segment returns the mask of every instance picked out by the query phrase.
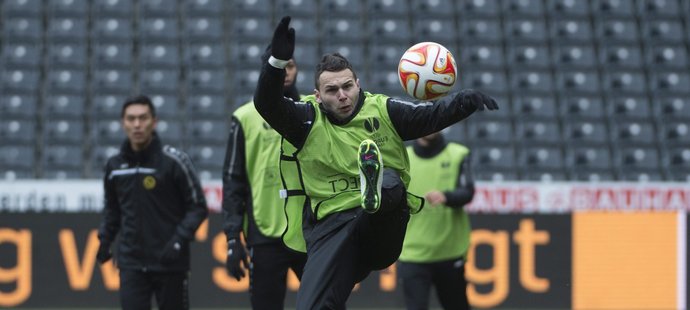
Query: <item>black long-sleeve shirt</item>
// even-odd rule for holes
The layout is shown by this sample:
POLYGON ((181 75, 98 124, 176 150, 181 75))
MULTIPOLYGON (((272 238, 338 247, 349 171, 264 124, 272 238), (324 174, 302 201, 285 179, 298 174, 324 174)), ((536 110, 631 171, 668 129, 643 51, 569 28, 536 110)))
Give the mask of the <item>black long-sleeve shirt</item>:
MULTIPOLYGON (((254 98, 254 103, 258 111, 267 122, 288 141, 298 148, 301 148, 310 130, 315 117, 316 109, 310 104, 301 104, 282 96, 281 90, 286 70, 276 68, 266 63, 262 69, 254 98)), ((412 140, 441 130, 469 116, 476 110, 476 106, 462 104, 460 100, 455 100, 455 95, 449 95, 434 103, 429 102, 415 103, 390 97, 387 102, 387 109, 394 128, 403 140, 412 140)), ((335 124, 347 123, 361 108, 364 103, 364 95, 360 92, 359 100, 356 105, 354 114, 347 120, 339 120, 330 115, 322 108, 329 121, 335 124)))

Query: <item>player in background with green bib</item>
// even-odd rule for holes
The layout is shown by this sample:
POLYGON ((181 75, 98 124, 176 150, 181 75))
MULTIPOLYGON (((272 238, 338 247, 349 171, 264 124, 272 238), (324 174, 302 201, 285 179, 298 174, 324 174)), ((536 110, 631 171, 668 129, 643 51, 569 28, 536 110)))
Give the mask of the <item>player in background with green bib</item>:
MULTIPOLYGON (((238 281, 245 276, 245 269, 249 269, 250 289, 250 299, 253 310, 261 310, 284 309, 287 273, 291 268, 300 279, 307 255, 286 248, 280 238, 287 224, 283 206, 284 200, 280 198, 279 191, 282 187, 280 178, 279 163, 281 136, 269 126, 257 112, 252 101, 238 107, 233 114, 223 170, 223 227, 228 243, 226 266, 228 273, 238 281), (240 240, 240 233, 244 234, 251 261, 249 265, 247 253, 240 240)), ((286 77, 283 87, 283 96, 298 101, 300 97, 296 87, 297 66, 292 58, 286 68, 286 77)), ((270 55, 264 55, 265 62, 270 55)))
MULTIPOLYGON (((413 199, 406 190, 410 180, 408 156, 403 141, 415 139, 443 129, 469 116, 479 109, 497 109, 498 105, 492 98, 477 91, 464 90, 442 101, 417 104, 362 90, 355 71, 347 59, 338 53, 323 55, 315 71, 315 91, 313 96, 297 102, 281 97, 279 92, 284 82, 286 65, 293 56, 295 45, 295 30, 289 27, 290 17, 286 15, 276 27, 271 44, 271 57, 263 65, 254 99, 257 111, 294 149, 281 155, 281 166, 283 161, 295 163, 296 171, 281 173, 283 179, 298 177, 304 199, 297 220, 287 207, 288 231, 282 236, 286 244, 299 245, 286 240, 290 230, 301 229, 303 248, 308 256, 297 297, 296 309, 345 309, 346 302, 356 283, 364 279, 371 271, 383 269, 394 263, 399 257, 410 213, 419 210, 421 201, 413 199)), ((286 188, 288 202, 295 197, 290 194, 299 195, 299 189, 286 188)))
POLYGON ((450 310, 470 309, 466 292, 465 267, 466 255, 469 246, 471 229, 468 216, 462 208, 474 198, 474 183, 470 168, 469 149, 463 145, 446 141, 441 133, 437 132, 427 136, 417 139, 413 145, 407 148, 411 167, 411 181, 408 189, 411 193, 425 197, 426 203, 424 209, 410 219, 398 265, 398 276, 401 281, 407 310, 429 309, 430 290, 433 285, 443 309, 450 310))

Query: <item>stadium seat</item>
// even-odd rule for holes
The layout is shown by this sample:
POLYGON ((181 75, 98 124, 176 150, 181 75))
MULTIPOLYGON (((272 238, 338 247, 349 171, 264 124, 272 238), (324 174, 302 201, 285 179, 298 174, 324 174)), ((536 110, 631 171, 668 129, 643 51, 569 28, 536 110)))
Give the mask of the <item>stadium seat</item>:
POLYGON ((167 69, 175 69, 180 64, 179 47, 175 44, 164 44, 160 43, 156 44, 147 44, 145 43, 139 46, 139 63, 143 68, 148 69, 158 68, 167 69))
POLYGON ((37 70, 23 69, 14 69, 6 70, 0 69, 1 79, 3 92, 15 91, 22 92, 36 92, 39 88, 39 78, 40 74, 37 70))
MULTIPOLYGON (((318 6, 317 4, 317 0, 303 0, 299 1, 285 0, 275 0, 275 6, 274 8, 276 12, 281 12, 281 16, 285 15, 289 15, 295 17, 303 16, 304 17, 308 17, 317 15, 318 6)), ((325 16, 327 14, 321 13, 325 16)))
MULTIPOLYGON (((474 66, 483 67, 502 68, 505 64, 504 58, 503 49, 500 45, 489 43, 480 43, 461 47, 458 54, 451 51, 456 58, 456 61, 461 68, 463 64, 474 66)), ((397 59, 393 56, 392 62, 394 60, 397 66, 397 59)), ((400 54, 395 56, 399 57, 403 53, 395 51, 400 54)), ((511 57, 517 57, 517 56, 511 53, 511 57)))
POLYGON ((688 56, 684 45, 676 44, 661 45, 656 44, 652 45, 647 45, 646 60, 647 67, 657 68, 661 67, 670 68, 680 68, 687 67, 689 63, 688 60, 688 56))
MULTIPOLYGON (((15 168, 26 170, 33 168, 35 166, 34 161, 35 156, 34 153, 34 147, 25 145, 16 145, 4 143, 0 145, 0 171, 4 171, 15 168)), ((4 177, 2 174, 0 178, 4 177)))
POLYGON ((514 132, 512 124, 508 121, 494 120, 484 120, 480 122, 473 122, 472 124, 468 124, 468 143, 477 142, 484 142, 496 144, 510 144, 514 139, 513 131, 514 132))
POLYGON ((460 19, 464 19, 464 17, 469 16, 481 16, 494 17, 498 16, 501 12, 500 0, 464 0, 456 2, 456 9, 460 19))
POLYGON ((48 62, 47 65, 51 68, 81 68, 85 67, 88 61, 87 54, 87 45, 82 43, 56 43, 47 45, 48 62))
POLYGON ((390 70, 369 71, 369 79, 364 78, 362 87, 366 90, 375 93, 382 93, 391 96, 404 98, 408 100, 410 99, 409 95, 406 95, 400 85, 396 68, 388 69, 390 70))
MULTIPOLYGON (((437 16, 433 18, 423 17, 422 16, 412 19, 412 32, 414 38, 424 38, 425 41, 430 41, 439 43, 443 45, 452 52, 455 52, 456 40, 458 36, 454 20, 452 19, 442 19, 437 16)), ((431 3, 429 2, 425 0, 425 2, 431 3)))
POLYGON ((615 16, 633 17, 635 13, 635 9, 633 1, 607 0, 596 0, 591 4, 593 13, 602 16, 602 17, 615 16))
POLYGON ((553 120, 558 116, 558 107, 553 97, 549 96, 542 96, 522 95, 518 94, 513 97, 512 104, 513 112, 519 119, 534 118, 553 120))
POLYGON ((683 26, 680 19, 672 19, 664 18, 657 20, 658 19, 642 20, 641 23, 641 28, 643 32, 643 36, 648 44, 662 43, 683 43, 684 39, 684 33, 683 26))
POLYGON ((37 107, 37 100, 34 95, 30 94, 25 95, 19 94, 4 93, 0 95, 0 115, 7 119, 31 119, 35 118, 37 107))
POLYGON ((235 40, 239 40, 243 42, 249 41, 254 42, 260 42, 264 44, 271 41, 270 40, 274 30, 268 19, 264 18, 240 16, 231 20, 231 24, 232 38, 235 40))
POLYGON ((25 42, 40 43, 44 32, 41 19, 34 17, 20 17, 8 16, 8 18, 3 20, 3 37, 11 42, 25 42))
POLYGON ((545 31, 546 27, 544 20, 535 18, 517 18, 509 17, 504 20, 506 38, 509 38, 514 41, 529 42, 546 42, 547 35, 545 31))
POLYGON ((83 93, 86 88, 86 78, 87 73, 82 69, 54 69, 47 72, 47 82, 46 87, 48 91, 55 92, 83 93))
POLYGON ((41 64, 42 52, 40 44, 32 43, 5 43, 2 49, 2 55, 1 64, 3 68, 14 67, 20 68, 23 67, 35 68, 41 64))
POLYGON ((132 22, 130 18, 112 17, 104 17, 92 21, 93 25, 91 31, 93 40, 100 42, 111 42, 115 41, 117 42, 130 41, 133 35, 132 28, 132 22))
MULTIPOLYGON (((236 70, 230 77, 232 78, 231 85, 233 85, 235 90, 239 90, 253 94, 257 84, 259 77, 260 72, 260 68, 256 67, 255 68, 243 69, 236 70)), ((297 74, 300 76, 305 74, 297 74)))
POLYGON ((411 0, 410 5, 410 11, 413 22, 419 18, 423 18, 431 16, 435 16, 437 20, 452 20, 455 9, 455 5, 453 0, 438 0, 434 1, 422 0, 411 0))
POLYGON ((90 127, 93 129, 89 132, 95 144, 101 145, 110 144, 119 145, 125 138, 125 134, 121 126, 119 114, 118 117, 114 117, 110 119, 97 120, 92 123, 90 127))
POLYGON ((640 15, 646 18, 653 17, 667 17, 677 17, 682 12, 680 7, 676 1, 668 0, 640 0, 637 2, 638 6, 638 11, 640 15))
POLYGON ((92 0, 92 11, 96 15, 101 17, 106 16, 130 16, 133 11, 133 0, 92 0))
POLYGON ((140 86, 141 92, 146 93, 156 91, 171 92, 179 89, 179 70, 161 69, 153 69, 140 72, 140 86))
POLYGON ((83 156, 82 145, 48 145, 43 147, 42 151, 43 155, 41 159, 43 170, 49 170, 58 168, 62 168, 66 171, 76 171, 81 168, 83 156))
POLYGON ((160 93, 151 93, 147 94, 151 99, 153 104, 156 109, 157 116, 163 119, 168 119, 177 117, 179 113, 178 110, 178 99, 177 95, 173 92, 172 94, 160 93))
POLYGON ((601 119, 606 115, 604 112, 604 106, 601 97, 597 96, 581 96, 561 95, 559 97, 560 105, 560 114, 563 119, 569 119, 573 120, 578 119, 601 119))
POLYGON ((665 144, 673 146, 682 146, 680 145, 690 146, 690 125, 686 122, 676 121, 671 122, 662 122, 660 125, 661 129, 661 133, 660 138, 665 144))
POLYGON ((638 44, 608 44, 604 42, 600 47, 599 57, 601 64, 607 68, 620 68, 633 69, 640 68, 642 64, 642 54, 638 44))
POLYGON ((675 70, 653 71, 651 72, 650 81, 650 89, 654 91, 681 94, 686 94, 690 93, 690 74, 687 70, 683 70, 673 69, 675 70))
POLYGON ((57 117, 67 119, 82 119, 86 112, 85 98, 80 94, 73 95, 57 94, 49 94, 44 97, 43 102, 44 111, 45 115, 50 115, 50 117, 57 117))
POLYGON ((544 12, 544 8, 541 0, 509 0, 507 1, 503 1, 503 13, 509 16, 527 16, 534 17, 538 18, 543 17, 544 12))
POLYGON ((553 79, 549 71, 522 70, 520 71, 514 71, 511 77, 511 86, 514 91, 523 92, 527 91, 532 92, 539 92, 544 93, 552 91, 553 89, 552 81, 553 79))
POLYGON ((232 63, 235 67, 242 68, 261 68, 261 58, 265 51, 266 47, 266 43, 254 42, 232 42, 230 48, 230 58, 232 63))
POLYGON ((191 121, 187 123, 186 133, 185 136, 187 141, 200 142, 207 142, 223 144, 227 141, 227 129, 226 122, 222 120, 200 120, 198 121, 191 121))
POLYGON ((605 145, 608 141, 608 130, 603 121, 589 120, 576 120, 564 119, 564 140, 569 140, 580 143, 584 146, 599 145, 605 145))
POLYGON ((655 114, 661 118, 661 121, 674 120, 682 120, 690 123, 690 99, 686 96, 672 96, 658 94, 658 95, 653 97, 655 102, 652 106, 655 111, 655 114))
POLYGON ((564 170, 558 169, 545 169, 531 168, 529 169, 523 169, 520 180, 525 181, 543 182, 546 183, 556 181, 564 181, 568 180, 567 174, 564 170))
MULTIPOLYGON (((120 144, 113 144, 111 145, 97 145, 92 148, 89 159, 90 173, 87 177, 92 177, 103 178, 103 170, 109 158, 116 155, 120 152, 120 144)), ((124 140, 124 135, 121 139, 124 140)))
POLYGON ((224 96, 203 94, 196 94, 187 98, 186 110, 187 114, 190 119, 205 118, 226 118, 229 113, 223 113, 227 112, 225 98, 224 96))
POLYGON ((519 179, 516 169, 512 168, 502 168, 486 167, 482 167, 479 171, 473 172, 475 180, 489 181, 492 182, 515 181, 521 180, 519 179))
POLYGON ((507 48, 508 60, 512 66, 519 66, 520 68, 531 69, 540 69, 547 68, 550 64, 550 56, 547 45, 529 43, 527 44, 508 44, 507 48))
POLYGON ((92 55, 91 66, 98 68, 120 68, 124 69, 130 67, 133 62, 133 49, 132 44, 127 42, 117 43, 104 43, 100 42, 92 45, 92 55))
POLYGON ((222 70, 212 69, 199 69, 189 70, 187 73, 187 81, 186 79, 188 90, 201 91, 205 91, 215 93, 222 93, 227 86, 225 80, 226 71, 221 69, 222 70))
POLYGON ((560 43, 580 43, 589 42, 592 38, 592 31, 589 20, 577 18, 572 19, 568 18, 569 19, 556 19, 551 21, 550 34, 551 39, 560 43))
MULTIPOLYGON (((310 44, 314 44, 318 43, 319 38, 320 34, 319 29, 320 29, 315 19, 310 17, 292 17, 290 24, 290 26, 294 28, 296 32, 300 34, 300 42, 304 42, 310 44)), ((322 42, 326 41, 327 42, 332 38, 327 37, 325 38, 321 38, 322 42)), ((363 29, 357 24, 355 24, 356 28, 359 32, 363 29)))
MULTIPOLYGON (((301 94, 312 94, 315 87, 314 74, 314 69, 315 65, 310 65, 301 63, 298 64, 299 68, 299 74, 297 75, 297 79, 296 84, 297 88, 301 94)), ((253 97, 253 92, 250 96, 253 97)))
POLYGON ((571 17, 582 18, 587 17, 590 11, 589 5, 589 1, 557 0, 553 0, 549 1, 546 1, 547 6, 546 13, 563 17, 571 17))
POLYGON ((622 169, 618 171, 618 180, 628 182, 651 182, 649 181, 658 182, 663 181, 664 177, 660 169, 627 169, 622 169))
POLYGON ((351 44, 341 43, 333 43, 329 44, 322 45, 322 52, 327 53, 337 52, 346 57, 355 69, 360 68, 364 69, 365 60, 364 51, 362 48, 353 47, 351 44))
POLYGON ((367 0, 366 14, 367 12, 369 17, 368 21, 372 21, 375 17, 388 18, 392 16, 406 16, 410 10, 408 3, 408 1, 402 0, 367 0))
POLYGON ((671 147, 668 148, 664 160, 667 166, 671 170, 683 170, 690 171, 690 146, 686 144, 687 145, 683 145, 671 147))
POLYGON ((36 137, 36 125, 34 121, 28 120, 23 120, 5 119, 3 115, 2 121, 0 121, 0 138, 3 142, 3 145, 7 143, 27 143, 25 144, 33 143, 36 137))
MULTIPOLYGON (((491 42, 500 43, 503 37, 503 33, 499 21, 492 19, 485 19, 468 17, 467 19, 462 19, 460 22, 460 35, 463 42, 468 42, 468 44, 474 44, 484 42, 491 42)), ((511 36, 508 33, 506 35, 511 36)))
POLYGON ((88 3, 85 1, 48 0, 47 5, 47 9, 50 15, 55 16, 86 16, 88 9, 88 3))
MULTIPOLYGON (((188 151, 190 158, 196 167, 200 168, 204 168, 215 167, 221 174, 224 161, 226 149, 225 146, 217 145, 202 145, 196 144, 190 147, 188 151)), ((227 136, 223 137, 227 139, 227 136)))
POLYGON ((631 96, 611 95, 607 100, 607 105, 606 103, 607 111, 609 116, 618 120, 623 120, 627 119, 632 120, 648 120, 653 116, 650 105, 646 97, 636 96, 631 96))
POLYGON ((607 182, 616 180, 614 172, 610 169, 571 169, 569 173, 569 178, 571 181, 596 182, 607 182))
POLYGON ((599 76, 595 70, 584 70, 574 69, 572 70, 563 70, 556 73, 556 81, 559 91, 567 93, 586 94, 598 94, 600 85, 599 80, 599 76))
POLYGON ((614 121, 610 122, 611 140, 626 145, 652 145, 656 140, 656 132, 652 123, 648 121, 633 121, 629 120, 627 121, 614 121))
POLYGON ((655 147, 631 146, 618 146, 613 149, 614 166, 619 170, 634 169, 658 169, 660 160, 658 152, 655 147))
POLYGON ((324 20, 321 28, 321 32, 320 36, 329 43, 360 42, 362 33, 363 33, 362 24, 359 18, 355 17, 356 18, 331 18, 324 20))
MULTIPOLYGON (((296 62, 301 73, 302 69, 313 70, 316 62, 320 61, 321 55, 318 50, 318 44, 303 43, 298 46, 295 46, 293 57, 296 61, 296 62)), ((313 80, 313 76, 309 76, 310 80, 314 81, 313 80)))
POLYGON ((138 0, 140 15, 146 17, 174 17, 177 13, 177 1, 172 2, 159 0, 138 0))
POLYGON ((133 78, 131 70, 121 69, 103 69, 101 70, 95 70, 91 72, 91 91, 97 93, 110 93, 115 92, 128 94, 132 92, 133 88, 133 78))
POLYGON ((79 145, 84 141, 85 126, 81 119, 70 119, 58 117, 52 117, 51 117, 43 121, 43 141, 46 143, 61 143, 79 145))
POLYGON ((121 107, 125 100, 125 95, 121 95, 103 94, 102 93, 94 96, 91 100, 91 113, 90 120, 97 120, 101 119, 110 120, 119 120, 121 115, 121 107))
POLYGON ((221 18, 217 17, 195 17, 191 18, 187 18, 184 23, 185 34, 186 36, 185 40, 188 42, 222 42, 224 34, 223 22, 221 18))
POLYGON ((559 146, 524 146, 522 147, 518 147, 517 162, 518 166, 523 172, 532 170, 533 169, 549 169, 554 171, 563 173, 563 156, 559 146))
POLYGON ((635 20, 631 19, 609 18, 598 20, 595 23, 597 37, 601 42, 618 43, 630 43, 634 44, 638 42, 639 36, 635 20))
POLYGON ((376 42, 376 44, 387 43, 395 43, 411 45, 412 36, 410 27, 405 19, 387 18, 376 18, 378 19, 368 20, 367 37, 370 42, 376 42))
POLYGON ((224 3, 227 1, 221 0, 184 0, 182 4, 185 12, 192 16, 218 16, 223 14, 224 10, 224 3))
POLYGON ((559 44, 553 47, 553 64, 559 68, 565 68, 563 67, 583 69, 594 68, 597 64, 597 59, 594 51, 594 47, 590 45, 570 44, 559 44))
POLYGON ((473 70, 470 72, 466 72, 459 81, 463 88, 473 88, 493 95, 497 95, 508 91, 508 86, 504 70, 473 70))
POLYGON ((48 42, 78 42, 85 43, 87 36, 87 20, 81 16, 77 17, 57 17, 49 18, 47 22, 47 30, 46 34, 48 42))
POLYGON ((3 0, 2 6, 2 10, 4 17, 13 16, 32 17, 36 17, 42 13, 43 6, 42 4, 43 0, 3 0))
POLYGON ((636 70, 613 70, 603 72, 603 87, 609 91, 639 94, 644 94, 646 82, 644 72, 636 70))
POLYGON ((516 165, 515 157, 515 153, 512 147, 508 146, 482 145, 470 145, 470 149, 473 151, 472 162, 474 171, 481 171, 488 168, 492 168, 515 169, 516 165))
POLYGON ((542 120, 530 120, 528 121, 516 121, 515 126, 516 138, 524 144, 537 144, 544 145, 546 144, 553 145, 560 144, 562 137, 558 123, 556 121, 542 120))
MULTIPOLYGON (((157 124, 156 131, 158 133, 164 144, 176 146, 181 144, 182 138, 183 131, 182 128, 182 122, 178 120, 174 119, 168 119, 164 120, 160 118, 157 124)), ((225 136, 225 132, 223 132, 223 136, 225 136)))
POLYGON ((214 68, 215 67, 224 67, 227 63, 224 46, 219 43, 193 43, 184 47, 183 55, 185 55, 187 65, 195 68, 202 67, 214 68))
MULTIPOLYGON (((499 104, 500 109, 491 111, 491 113, 484 113, 482 112, 474 113, 472 117, 467 120, 468 123, 473 122, 481 122, 485 120, 492 120, 509 121, 515 118, 513 111, 509 107, 513 105, 513 101, 505 94, 497 92, 486 93, 490 94, 493 99, 499 104)), ((458 93, 456 92, 452 92, 445 98, 451 99, 458 93)))
POLYGON ((360 16, 363 9, 363 6, 360 1, 356 0, 320 0, 319 3, 319 12, 327 16, 349 16, 351 17, 360 16))
POLYGON ((578 143, 568 143, 565 148, 565 165, 575 171, 582 169, 588 170, 597 169, 603 170, 611 168, 611 154, 608 148, 606 147, 583 146, 578 143))
MULTIPOLYGON (((231 11, 229 12, 234 13, 233 19, 240 17, 270 17, 272 13, 273 9, 273 1, 269 0, 234 0, 230 2, 231 11)), ((220 1, 226 2, 226 0, 222 0, 220 1)))
POLYGON ((147 43, 160 42, 177 42, 179 35, 179 27, 175 18, 155 17, 157 18, 140 18, 138 24, 138 34, 140 39, 147 43))

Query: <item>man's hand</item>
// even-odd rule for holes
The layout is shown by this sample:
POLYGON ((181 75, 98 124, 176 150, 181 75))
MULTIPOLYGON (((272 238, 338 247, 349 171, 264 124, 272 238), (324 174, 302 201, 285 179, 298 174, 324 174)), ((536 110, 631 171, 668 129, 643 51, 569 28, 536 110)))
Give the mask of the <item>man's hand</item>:
POLYGON ((179 259, 183 249, 187 244, 185 240, 176 234, 168 241, 165 247, 162 254, 161 258, 161 262, 166 263, 171 263, 179 259))
POLYGON ((275 30, 271 43, 271 56, 278 60, 287 62, 289 60, 293 57, 295 45, 295 29, 289 27, 289 25, 291 18, 290 16, 284 16, 278 24, 275 30))
POLYGON ((228 249, 226 263, 226 269, 229 275, 233 277, 239 282, 245 275, 244 269, 247 269, 249 266, 246 251, 239 239, 233 238, 228 241, 228 249), (244 267, 241 266, 242 263, 244 267))
POLYGON ((444 193, 440 191, 435 190, 429 192, 425 195, 425 199, 433 206, 434 205, 445 204, 447 200, 446 201, 446 197, 444 193))
POLYGON ((98 250, 96 257, 97 261, 101 264, 102 264, 108 261, 112 258, 111 245, 109 242, 105 242, 101 241, 98 250))
POLYGON ((459 92, 453 100, 462 105, 466 107, 473 107, 479 110, 484 110, 485 106, 489 110, 497 110, 498 108, 497 102, 491 97, 478 91, 471 89, 466 89, 459 92))

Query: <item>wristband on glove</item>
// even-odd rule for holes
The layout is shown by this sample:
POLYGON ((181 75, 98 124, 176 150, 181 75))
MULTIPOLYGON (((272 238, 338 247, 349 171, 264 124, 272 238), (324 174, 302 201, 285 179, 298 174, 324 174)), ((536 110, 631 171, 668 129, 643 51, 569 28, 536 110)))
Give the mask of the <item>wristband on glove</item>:
POLYGON ((279 69, 283 69, 288 65, 289 61, 290 60, 281 60, 276 58, 272 56, 270 56, 268 60, 268 63, 272 66, 279 69))

